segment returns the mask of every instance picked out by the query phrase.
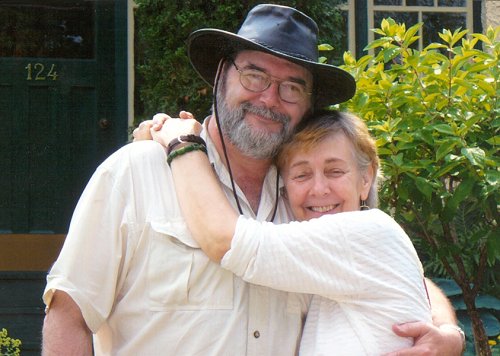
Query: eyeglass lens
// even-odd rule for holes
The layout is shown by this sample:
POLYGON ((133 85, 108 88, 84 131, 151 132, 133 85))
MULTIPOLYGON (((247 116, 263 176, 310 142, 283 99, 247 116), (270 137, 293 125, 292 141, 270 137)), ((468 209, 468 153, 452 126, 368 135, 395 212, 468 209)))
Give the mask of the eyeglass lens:
MULTIPOLYGON (((269 88, 273 80, 270 75, 262 71, 255 69, 239 69, 233 61, 233 64, 239 73, 240 75, 240 82, 244 88, 253 92, 262 92, 269 88)), ((303 99, 307 93, 303 85, 290 81, 277 81, 279 84, 279 94, 281 99, 286 102, 295 103, 303 99)))

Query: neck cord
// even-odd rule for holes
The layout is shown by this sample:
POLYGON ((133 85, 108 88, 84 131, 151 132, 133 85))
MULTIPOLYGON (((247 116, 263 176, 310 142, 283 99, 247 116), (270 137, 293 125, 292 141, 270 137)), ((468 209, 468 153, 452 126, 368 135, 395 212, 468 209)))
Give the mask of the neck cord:
MULTIPOLYGON (((214 88, 214 112, 219 134, 220 139, 224 156, 226 162, 229 175, 234 198, 236 202, 239 213, 243 216, 243 212, 238 198, 230 164, 224 139, 219 118, 217 106, 218 106, 217 95, 221 71, 226 60, 225 58, 220 61, 217 71, 215 79, 214 88)), ((279 187, 279 171, 277 168, 276 185, 276 190, 275 203, 272 216, 270 221, 272 222, 274 219, 277 211, 279 194, 278 195, 279 187)))

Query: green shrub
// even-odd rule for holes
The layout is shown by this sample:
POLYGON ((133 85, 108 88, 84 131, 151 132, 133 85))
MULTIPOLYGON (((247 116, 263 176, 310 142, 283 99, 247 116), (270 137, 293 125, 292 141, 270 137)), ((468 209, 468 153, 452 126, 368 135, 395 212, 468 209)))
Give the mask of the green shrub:
POLYGON ((404 25, 387 18, 375 32, 380 36, 366 47, 377 52, 373 55, 367 55, 357 60, 348 53, 344 56, 345 68, 355 76, 358 88, 355 97, 340 107, 357 113, 367 121, 372 133, 376 137, 385 177, 381 185, 381 204, 383 209, 390 212, 412 238, 424 260, 427 271, 449 276, 460 286, 467 311, 472 322, 477 355, 490 355, 488 342, 476 303, 479 293, 498 294, 498 271, 500 256, 499 206, 500 198, 499 146, 500 108, 500 44, 497 40, 500 30, 489 28, 485 34, 472 34, 466 38, 467 31, 454 31, 444 30, 439 35, 443 42, 430 44, 421 51, 410 48, 418 38, 416 34, 421 24, 406 29, 404 25))
POLYGON ((0 332, 0 356, 18 356, 20 355, 20 351, 21 341, 18 339, 13 339, 8 336, 8 332, 4 327, 0 332))

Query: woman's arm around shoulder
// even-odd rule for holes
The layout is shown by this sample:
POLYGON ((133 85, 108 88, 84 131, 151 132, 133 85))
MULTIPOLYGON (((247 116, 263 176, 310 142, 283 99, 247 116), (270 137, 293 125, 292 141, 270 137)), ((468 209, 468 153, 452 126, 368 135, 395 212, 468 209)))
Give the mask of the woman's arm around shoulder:
MULTIPOLYGON (((170 162, 177 195, 184 217, 193 237, 199 244, 208 257, 218 263, 230 247, 235 228, 238 215, 231 206, 222 190, 206 154, 199 150, 194 150, 176 156, 170 162)), ((166 147, 174 139, 182 135, 193 134, 198 136, 201 131, 201 126, 195 119, 176 119, 168 118, 160 131, 152 131, 153 138, 166 147)))

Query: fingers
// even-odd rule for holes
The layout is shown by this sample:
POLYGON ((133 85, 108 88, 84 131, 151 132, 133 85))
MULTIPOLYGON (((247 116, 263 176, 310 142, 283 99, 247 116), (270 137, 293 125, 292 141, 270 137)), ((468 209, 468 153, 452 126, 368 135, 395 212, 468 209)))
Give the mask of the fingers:
POLYGON ((407 323, 399 324, 392 325, 392 329, 395 334, 402 337, 410 337, 417 338, 427 333, 432 329, 432 325, 424 322, 411 322, 407 323))
POLYGON ((153 139, 151 135, 150 130, 153 124, 151 119, 140 123, 138 127, 133 131, 133 137, 134 137, 133 141, 149 140, 153 139))
POLYGON ((151 128, 152 130, 157 131, 161 130, 162 127, 166 120, 172 118, 168 115, 163 113, 158 113, 154 115, 152 120, 153 124, 151 128))
POLYGON ((183 119, 194 119, 194 115, 192 113, 185 111, 181 111, 179 115, 180 118, 183 119))
POLYGON ((157 113, 159 114, 154 115, 151 120, 146 120, 140 123, 138 127, 133 131, 134 142, 144 140, 152 140, 153 138, 151 131, 160 131, 164 124, 166 120, 170 118, 167 114, 161 113, 157 113))
POLYGON ((164 145, 168 144, 169 140, 183 134, 190 134, 190 133, 198 135, 201 133, 202 128, 201 124, 196 121, 191 113, 186 111, 182 111, 178 114, 180 119, 175 119, 164 113, 155 114, 152 119, 141 122, 137 128, 133 132, 133 141, 148 140, 156 140, 164 145))

